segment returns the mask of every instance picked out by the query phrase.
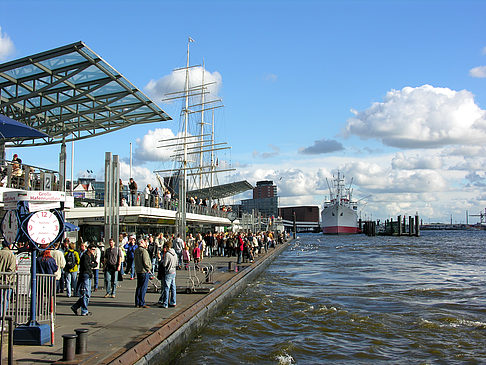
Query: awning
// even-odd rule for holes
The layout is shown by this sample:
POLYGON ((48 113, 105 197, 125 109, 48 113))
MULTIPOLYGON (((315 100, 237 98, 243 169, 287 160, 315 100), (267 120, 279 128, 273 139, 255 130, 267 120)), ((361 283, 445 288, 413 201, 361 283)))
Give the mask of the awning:
POLYGON ((71 232, 72 231, 78 231, 81 229, 78 226, 73 224, 66 221, 64 223, 65 227, 65 231, 71 232))
POLYGON ((190 196, 195 197, 206 199, 210 198, 213 199, 221 199, 227 197, 236 195, 254 188, 248 181, 245 180, 243 181, 236 182, 215 186, 201 189, 193 190, 187 192, 187 196, 190 197, 190 196))
POLYGON ((37 138, 32 137, 14 138, 8 141, 15 147, 51 144, 83 139, 119 130, 133 125, 166 121, 172 119, 164 111, 102 58, 82 42, 72 44, 1 64, 0 65, 0 113, 47 134, 49 136, 37 138))

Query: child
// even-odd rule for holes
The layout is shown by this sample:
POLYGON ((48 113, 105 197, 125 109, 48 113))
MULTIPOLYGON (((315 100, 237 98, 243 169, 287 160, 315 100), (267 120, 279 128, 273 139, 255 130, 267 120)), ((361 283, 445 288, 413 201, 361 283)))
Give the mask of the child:
POLYGON ((198 264, 200 261, 201 251, 198 245, 196 244, 194 247, 192 254, 195 264, 195 269, 198 270, 199 270, 199 268, 198 264))
POLYGON ((185 270, 188 270, 189 267, 190 257, 189 249, 186 245, 183 250, 182 254, 185 270))

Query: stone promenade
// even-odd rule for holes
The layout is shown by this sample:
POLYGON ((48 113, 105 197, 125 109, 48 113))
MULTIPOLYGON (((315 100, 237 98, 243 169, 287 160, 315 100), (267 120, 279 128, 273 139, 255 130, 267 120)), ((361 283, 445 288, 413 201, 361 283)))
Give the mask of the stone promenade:
MULTIPOLYGON (((134 308, 134 297, 136 280, 129 280, 126 276, 117 289, 116 298, 104 298, 105 292, 102 288, 92 294, 89 307, 92 316, 75 316, 70 308, 77 298, 68 298, 62 294, 57 297, 57 308, 55 328, 55 346, 14 346, 14 359, 17 364, 43 364, 62 363, 62 335, 73 333, 76 328, 88 328, 88 353, 76 357, 75 364, 129 364, 135 362, 158 344, 153 342, 159 342, 174 331, 170 327, 181 326, 202 307, 209 305, 204 300, 211 301, 223 292, 227 291, 248 273, 252 271, 262 263, 273 259, 286 245, 280 245, 275 249, 269 249, 268 254, 258 256, 254 263, 244 263, 238 266, 238 272, 233 271, 236 265, 236 257, 220 257, 204 258, 202 265, 212 265, 214 269, 211 283, 206 283, 206 276, 201 272, 197 273, 201 288, 211 288, 211 293, 177 294, 177 307, 164 309, 156 305, 161 292, 154 293, 155 287, 149 282, 149 291, 146 296, 146 303, 151 308, 134 308), (211 295, 218 292, 217 296, 211 295)), ((194 280, 194 271, 177 270, 176 285, 182 288, 191 288, 194 280)), ((6 361, 7 348, 4 344, 3 356, 6 361)), ((101 274, 99 285, 103 286, 103 278, 101 274)))

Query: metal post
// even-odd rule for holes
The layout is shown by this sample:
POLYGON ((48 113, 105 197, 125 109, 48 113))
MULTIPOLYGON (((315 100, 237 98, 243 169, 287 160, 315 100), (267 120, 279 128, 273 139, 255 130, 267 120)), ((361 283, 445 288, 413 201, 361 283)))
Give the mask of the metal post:
POLYGON ((73 196, 74 184, 74 140, 72 140, 71 143, 71 180, 71 193, 73 196))
POLYGON ((5 143, 3 139, 1 142, 0 140, 0 162, 4 163, 3 162, 7 159, 6 158, 5 143))
POLYGON ((119 155, 113 155, 113 196, 112 203, 114 220, 113 223, 113 236, 118 245, 119 229, 119 218, 120 196, 120 186, 119 182, 120 178, 120 174, 119 155))
POLYGON ((76 354, 83 354, 87 352, 87 346, 88 334, 89 330, 84 328, 78 328, 80 329, 75 329, 75 332, 77 336, 76 341, 76 354))
POLYGON ((75 334, 64 334, 66 335, 62 335, 63 339, 63 356, 62 360, 65 361, 70 361, 74 360, 75 356, 75 348, 77 335, 75 334))
POLYGON ((7 319, 9 324, 9 328, 8 333, 9 331, 8 348, 8 365, 14 364, 13 363, 14 356, 13 353, 13 349, 14 345, 13 336, 14 338, 13 332, 14 328, 13 319, 11 316, 5 318, 7 319))
POLYGON ((105 184, 104 207, 104 233, 105 245, 107 246, 110 238, 112 238, 112 230, 111 232, 112 224, 112 219, 111 198, 110 200, 112 187, 111 181, 112 175, 111 170, 112 172, 112 156, 111 152, 105 152, 105 184))
POLYGON ((65 138, 63 138, 63 140, 61 144, 61 149, 59 157, 59 177, 60 191, 66 191, 66 149, 65 138))
POLYGON ((296 239, 296 213, 297 212, 293 211, 293 238, 296 239))
POLYGON ((31 260, 31 293, 30 320, 29 325, 32 326, 37 324, 36 317, 36 300, 37 296, 36 294, 37 290, 36 265, 36 259, 37 249, 34 248, 32 251, 31 260))
POLYGON ((420 215, 416 214, 415 219, 415 236, 419 237, 420 235, 420 229, 419 216, 420 215))

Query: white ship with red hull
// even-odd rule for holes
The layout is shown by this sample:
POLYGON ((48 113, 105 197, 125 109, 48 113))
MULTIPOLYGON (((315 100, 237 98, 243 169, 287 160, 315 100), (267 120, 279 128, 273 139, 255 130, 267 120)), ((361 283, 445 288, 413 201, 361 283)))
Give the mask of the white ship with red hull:
POLYGON ((323 209, 321 213, 322 229, 324 234, 354 234, 359 233, 357 217, 357 202, 352 202, 352 192, 351 185, 347 188, 344 181, 344 176, 338 171, 337 176, 333 176, 332 186, 328 183, 330 194, 330 199, 324 203, 323 209))

